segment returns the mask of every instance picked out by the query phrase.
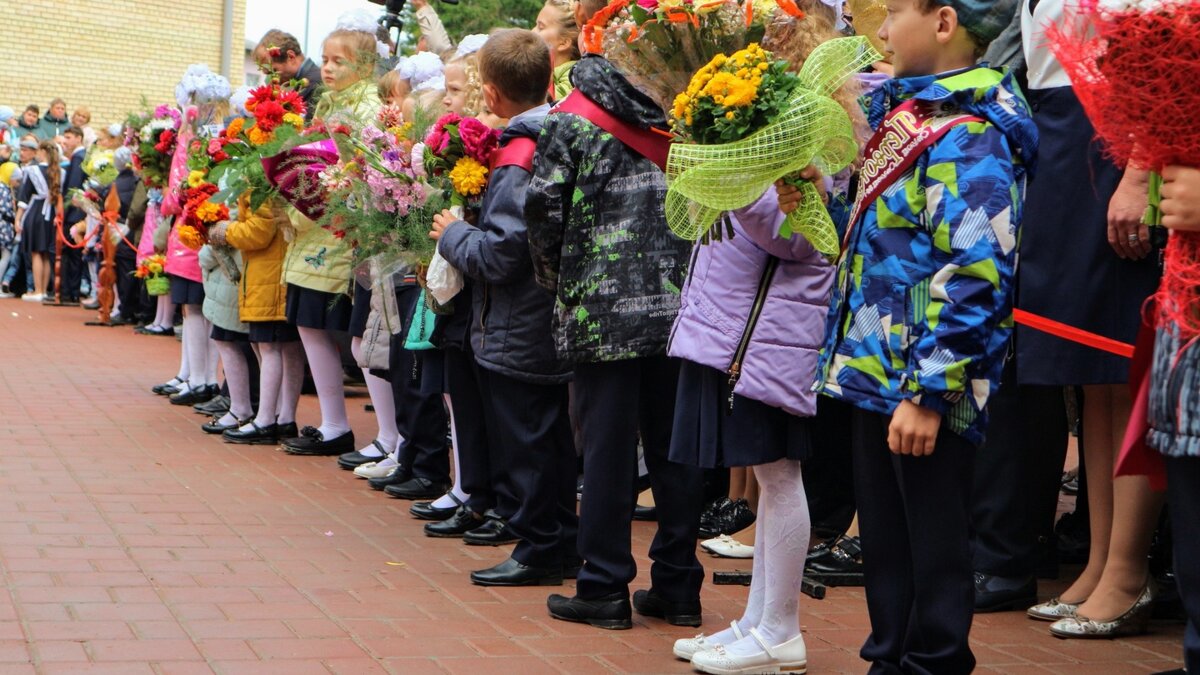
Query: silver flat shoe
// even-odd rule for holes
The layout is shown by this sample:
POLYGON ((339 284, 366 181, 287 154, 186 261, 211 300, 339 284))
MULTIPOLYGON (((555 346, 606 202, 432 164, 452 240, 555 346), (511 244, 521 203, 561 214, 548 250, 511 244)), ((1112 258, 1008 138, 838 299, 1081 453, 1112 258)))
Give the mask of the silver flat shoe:
POLYGON ((1057 637, 1067 639, 1110 639, 1141 634, 1147 631, 1152 612, 1154 596, 1152 587, 1148 584, 1131 607, 1121 615, 1108 621, 1098 621, 1077 615, 1054 622, 1050 627, 1051 634, 1057 637))
POLYGON ((1062 619, 1074 616, 1080 604, 1067 603, 1063 602, 1060 598, 1056 597, 1048 601, 1031 607, 1027 611, 1027 615, 1031 618, 1036 620, 1053 622, 1062 619))

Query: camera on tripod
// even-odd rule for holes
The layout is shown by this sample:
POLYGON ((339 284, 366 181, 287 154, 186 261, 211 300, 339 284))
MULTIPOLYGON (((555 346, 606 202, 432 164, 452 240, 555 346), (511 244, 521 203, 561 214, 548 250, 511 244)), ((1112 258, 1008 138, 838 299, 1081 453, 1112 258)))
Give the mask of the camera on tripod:
MULTIPOLYGON (((403 10, 407 0, 368 0, 374 4, 383 5, 385 8, 385 14, 380 20, 380 25, 389 31, 393 29, 403 30, 403 21, 400 16, 403 10)), ((445 3, 457 5, 459 0, 440 0, 445 3)))

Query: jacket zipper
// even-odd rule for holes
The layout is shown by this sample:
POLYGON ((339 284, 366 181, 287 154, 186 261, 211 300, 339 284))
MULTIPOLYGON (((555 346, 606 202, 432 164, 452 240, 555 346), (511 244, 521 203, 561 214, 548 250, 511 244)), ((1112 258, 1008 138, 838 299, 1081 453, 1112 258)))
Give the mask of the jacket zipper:
MULTIPOLYGON (((483 292, 483 300, 481 304, 479 322, 481 339, 480 344, 480 352, 483 352, 487 335, 486 328, 486 317, 489 309, 488 305, 490 300, 489 296, 490 284, 484 283, 483 292)), ((468 334, 467 338, 468 344, 470 341, 470 337, 468 334)))
POLYGON ((753 332, 762 313, 773 275, 778 266, 779 259, 771 255, 759 283, 754 302, 745 327, 732 361, 728 369, 729 381, 728 412, 732 413, 734 402, 734 389, 742 374, 742 364, 748 348, 753 332))

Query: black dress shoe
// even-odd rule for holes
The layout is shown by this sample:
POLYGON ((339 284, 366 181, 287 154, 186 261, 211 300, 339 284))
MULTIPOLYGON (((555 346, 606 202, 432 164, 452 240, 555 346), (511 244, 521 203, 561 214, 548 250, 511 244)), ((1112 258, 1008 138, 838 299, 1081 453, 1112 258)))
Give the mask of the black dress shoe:
POLYGON ((388 453, 384 451, 382 445, 376 440, 371 444, 383 454, 374 456, 365 455, 358 451, 354 451, 341 455, 338 459, 338 466, 345 470, 351 470, 363 464, 380 461, 384 459, 388 453))
POLYGON ((384 492, 391 496, 409 500, 433 499, 439 497, 445 493, 449 486, 437 483, 421 477, 413 477, 407 482, 385 487, 384 492))
POLYGON ((452 507, 442 508, 433 506, 434 502, 430 501, 419 501, 414 503, 410 508, 410 514, 416 518, 421 520, 436 521, 443 521, 452 517, 462 507, 467 506, 451 492, 447 492, 444 496, 449 496, 454 503, 452 507))
POLYGON ((472 572, 470 578, 473 584, 484 586, 554 586, 561 585, 563 581, 561 567, 557 566, 547 568, 527 566, 511 558, 491 568, 472 572))
POLYGON ((632 628, 632 615, 629 597, 626 593, 618 592, 592 600, 583 599, 578 597, 568 597, 558 594, 551 594, 547 601, 550 616, 560 620, 582 623, 610 630, 623 630, 632 628))
POLYGON ((652 589, 636 591, 633 596, 632 603, 634 609, 641 615, 665 619, 670 625, 679 626, 697 627, 701 625, 702 617, 702 608, 699 598, 684 602, 675 602, 663 598, 652 589))
POLYGON ((193 406, 199 403, 206 403, 219 394, 219 389, 214 385, 206 385, 171 395, 169 399, 172 405, 185 406, 193 406))
POLYGON ((821 554, 807 557, 805 575, 809 578, 828 586, 864 586, 861 543, 857 537, 843 535, 834 540, 821 554))
POLYGON ((204 403, 198 404, 193 406, 193 411, 197 413, 212 416, 221 416, 228 412, 230 407, 230 398, 219 394, 209 401, 204 403))
POLYGON ((277 425, 269 425, 263 428, 251 421, 251 429, 243 431, 236 428, 222 432, 222 438, 226 443, 249 445, 277 445, 279 439, 277 425))
POLYGON ((174 378, 173 379, 165 383, 153 386, 151 390, 154 394, 168 396, 178 392, 178 385, 180 381, 174 378))
POLYGON ((226 431, 232 430, 236 430, 246 423, 236 420, 230 424, 219 424, 219 417, 215 417, 209 422, 201 425, 201 428, 204 433, 213 435, 222 434, 226 431))
POLYGON ((299 432, 295 421, 284 424, 276 424, 276 432, 279 439, 289 439, 299 436, 299 432))
POLYGON ((722 497, 711 503, 701 514, 700 519, 700 529, 701 533, 711 532, 714 528, 716 519, 722 512, 731 506, 732 502, 728 497, 722 497))
POLYGON ((382 491, 390 486, 399 485, 408 482, 412 477, 411 472, 402 466, 398 466, 389 474, 382 477, 368 479, 368 485, 374 490, 382 491))
POLYGON ((650 506, 635 505, 633 513, 633 520, 638 521, 648 521, 652 522, 657 520, 657 516, 656 507, 650 506))
POLYGON ((504 520, 497 518, 488 518, 482 525, 463 534, 463 541, 468 545, 491 546, 498 546, 515 543, 518 539, 504 520))
POLYGON ((702 524, 699 533, 702 539, 713 538, 725 534, 731 535, 748 527, 755 522, 755 515, 749 506, 747 500, 740 498, 731 502, 728 506, 715 516, 712 522, 707 526, 702 524))
POLYGON ((1035 577, 1019 578, 1015 579, 977 572, 974 575, 975 597, 975 613, 984 613, 1019 610, 1023 611, 1038 603, 1037 592, 1037 583, 1035 577))
POLYGON ((483 523, 483 518, 469 509, 464 507, 456 510, 453 516, 439 522, 426 523, 423 528, 426 536, 437 538, 455 538, 463 536, 464 534, 477 528, 483 523))
POLYGON ((315 435, 302 437, 283 442, 282 447, 286 453, 299 456, 325 456, 340 455, 354 450, 355 445, 353 432, 349 431, 334 439, 326 440, 318 430, 315 435))

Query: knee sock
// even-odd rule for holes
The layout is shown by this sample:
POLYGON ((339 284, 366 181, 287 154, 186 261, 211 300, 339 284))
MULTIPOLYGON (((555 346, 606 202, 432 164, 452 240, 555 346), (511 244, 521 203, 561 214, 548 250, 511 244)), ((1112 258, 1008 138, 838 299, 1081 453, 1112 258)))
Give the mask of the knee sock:
POLYGON ((232 424, 237 421, 249 418, 253 412, 250 399, 249 365, 241 348, 237 343, 229 342, 215 342, 221 361, 226 381, 229 387, 230 409, 218 422, 222 424, 232 424))
POLYGON ((449 394, 443 394, 444 404, 449 413, 451 430, 454 482, 449 494, 444 495, 433 502, 433 508, 451 508, 457 504, 450 496, 451 494, 462 503, 466 502, 469 497, 463 490, 461 486, 461 475, 459 451, 456 422, 449 394))
MULTIPOLYGON (((282 352, 281 345, 272 343, 263 343, 257 345, 260 363, 259 408, 258 413, 253 422, 261 428, 265 428, 276 423, 276 417, 283 377, 282 352)), ((248 432, 252 428, 249 424, 242 428, 248 432)))
POLYGON ((337 439, 351 430, 346 414, 344 396, 343 372, 337 348, 330 333, 324 330, 299 327, 299 331, 316 387, 322 418, 321 424, 318 428, 325 440, 337 439))
MULTIPOLYGON (((758 543, 762 541, 763 572, 765 577, 760 586, 761 614, 754 627, 768 646, 777 646, 800 635, 799 598, 810 534, 810 519, 799 461, 785 459, 753 468, 760 487, 759 509, 757 515, 755 574, 752 586, 758 582, 758 543)), ((746 656, 761 652, 762 648, 751 635, 726 647, 731 654, 746 656)))
POLYGON ((208 366, 208 344, 209 338, 205 319, 202 314, 200 305, 186 305, 183 326, 183 336, 182 340, 187 353, 188 367, 189 371, 188 382, 190 388, 199 388, 205 384, 205 377, 208 366))
MULTIPOLYGON (((216 341, 210 338, 205 343, 207 348, 206 355, 205 384, 211 386, 216 386, 218 382, 217 373, 221 355, 216 341)), ((211 334, 212 324, 206 320, 206 333, 211 334)))

